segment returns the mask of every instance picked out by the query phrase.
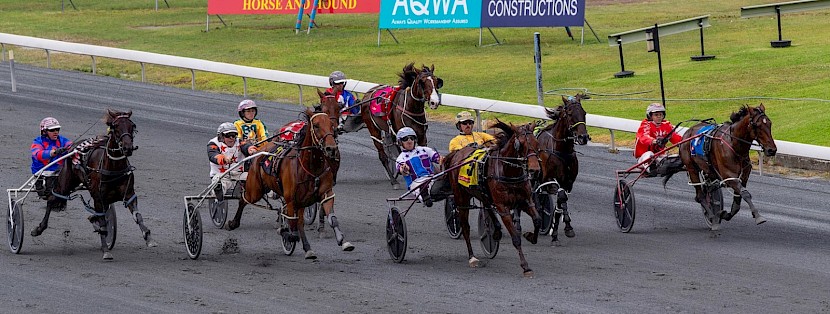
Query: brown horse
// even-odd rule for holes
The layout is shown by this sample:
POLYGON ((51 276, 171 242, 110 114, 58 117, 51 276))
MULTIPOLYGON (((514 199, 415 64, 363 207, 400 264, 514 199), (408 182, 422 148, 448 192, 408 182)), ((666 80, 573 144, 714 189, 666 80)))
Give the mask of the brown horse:
POLYGON ((152 240, 150 230, 144 225, 142 216, 137 210, 137 199, 134 189, 134 168, 127 159, 137 147, 133 143, 136 126, 130 119, 132 113, 107 110, 104 120, 108 128, 108 134, 104 137, 89 139, 73 146, 73 148, 83 152, 77 164, 67 161, 63 163, 51 195, 48 199, 46 213, 38 227, 31 232, 31 236, 39 236, 48 226, 49 215, 52 210, 59 211, 63 210, 73 191, 83 183, 93 200, 94 208, 86 206, 92 215, 89 219, 96 232, 100 234, 103 258, 107 260, 114 258, 110 252, 114 245, 115 235, 115 221, 107 221, 115 218, 115 210, 110 204, 120 201, 129 209, 140 229, 147 246, 154 247, 158 245, 152 240))
MULTIPOLYGON (((467 187, 458 183, 460 166, 449 172, 448 176, 458 210, 458 216, 461 222, 462 233, 467 247, 470 267, 477 267, 480 261, 474 256, 470 241, 470 225, 468 219, 470 207, 459 204, 470 204, 470 200, 474 197, 482 202, 482 210, 486 210, 493 220, 497 221, 494 216, 493 209, 494 207, 510 234, 512 243, 518 252, 525 277, 532 277, 533 273, 526 260, 521 247, 520 223, 512 221, 514 210, 518 218, 519 210, 525 211, 533 220, 534 232, 524 234, 527 240, 535 244, 538 238, 541 220, 531 199, 531 188, 528 178, 528 171, 539 171, 539 161, 536 154, 538 144, 532 132, 535 123, 516 127, 498 121, 491 127, 502 131, 497 133, 498 145, 488 150, 484 164, 480 166, 480 185, 467 187)), ((444 169, 449 169, 460 164, 476 149, 472 147, 465 147, 448 155, 443 162, 444 169)), ((502 236, 498 227, 493 236, 496 241, 502 236)))
MULTIPOLYGON (((340 105, 337 101, 336 96, 327 92, 321 91, 317 88, 317 93, 320 98, 320 104, 314 106, 315 111, 322 112, 326 113, 329 117, 332 122, 335 129, 339 126, 340 109, 340 105)), ((335 137, 337 137, 337 133, 335 131, 335 137)))
MULTIPOLYGON (((284 200, 285 206, 282 213, 289 221, 289 229, 280 231, 283 237, 294 240, 301 239, 306 259, 313 259, 317 257, 311 249, 304 232, 304 208, 321 202, 329 223, 334 230, 337 242, 344 251, 351 251, 354 247, 350 242, 344 242, 344 236, 339 227, 338 221, 333 211, 334 199, 335 172, 339 167, 339 152, 333 129, 333 124, 326 113, 313 111, 306 109, 304 116, 305 125, 296 138, 296 145, 285 147, 286 151, 272 156, 262 156, 254 158, 246 181, 245 190, 234 218, 228 222, 228 228, 232 230, 239 227, 242 213, 246 204, 252 204, 262 199, 269 190, 273 191, 284 200), (271 164, 270 171, 266 169, 267 164, 271 164)), ((263 147, 263 151, 275 153, 278 147, 277 143, 269 142, 263 147)))
POLYGON ((361 111, 363 122, 368 129, 376 147, 379 159, 385 170, 391 184, 397 189, 399 185, 394 167, 395 158, 400 154, 400 149, 396 143, 394 134, 403 127, 410 127, 414 129, 418 138, 418 145, 423 146, 427 145, 426 133, 428 126, 425 113, 425 103, 428 103, 431 109, 436 109, 440 104, 441 98, 439 90, 443 85, 443 80, 434 75, 434 66, 430 67, 423 66, 419 70, 411 63, 404 67, 399 76, 399 88, 390 103, 386 103, 386 94, 391 92, 389 86, 381 85, 373 87, 363 97, 361 111), (392 110, 387 113, 372 114, 371 109, 372 103, 378 102, 388 105, 392 110))
POLYGON ((541 169, 539 180, 540 186, 535 192, 546 191, 548 195, 540 194, 538 196, 542 204, 549 205, 539 209, 543 211, 553 209, 549 195, 556 195, 556 206, 552 213, 544 213, 549 217, 553 216, 553 225, 551 233, 553 243, 558 240, 558 229, 561 218, 565 222, 564 232, 567 237, 574 237, 575 233, 572 227, 567 205, 568 195, 571 191, 579 170, 578 158, 574 148, 575 144, 586 145, 590 139, 585 122, 586 118, 586 113, 581 104, 581 99, 588 99, 584 94, 578 94, 574 97, 562 98, 564 104, 552 109, 546 109, 548 117, 556 122, 541 130, 537 136, 541 169), (546 200, 541 200, 543 196, 546 200))
MULTIPOLYGON (((683 142, 680 146, 680 157, 696 190, 695 200, 703 206, 712 224, 711 230, 718 231, 720 219, 729 220, 738 213, 742 199, 746 201, 749 206, 756 224, 764 223, 766 219, 758 212, 751 200, 751 195, 746 188, 747 182, 752 169, 752 164, 749 158, 749 152, 753 141, 757 141, 761 146, 765 156, 774 156, 778 151, 771 132, 772 123, 765 113, 765 108, 762 103, 759 107, 743 106, 736 112, 732 113, 730 117, 731 123, 726 123, 719 125, 708 135, 704 136, 706 141, 712 141, 710 147, 703 156, 692 156, 691 141, 683 142), (723 211, 716 213, 704 199, 704 190, 702 184, 713 181, 719 185, 729 186, 733 191, 734 197, 730 213, 723 211)), ((684 140, 697 135, 699 130, 708 124, 699 123, 688 130, 683 137, 684 140)), ((664 185, 672 173, 664 179, 664 185)))

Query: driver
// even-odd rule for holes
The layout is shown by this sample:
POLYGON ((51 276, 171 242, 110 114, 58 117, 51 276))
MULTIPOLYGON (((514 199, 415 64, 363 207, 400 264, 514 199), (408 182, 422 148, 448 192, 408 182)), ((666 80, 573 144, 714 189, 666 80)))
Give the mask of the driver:
MULTIPOLYGON (((50 117, 46 117, 40 121, 40 136, 34 139, 31 145, 31 172, 34 174, 43 169, 42 173, 50 182, 64 161, 61 161, 45 169, 43 168, 55 159, 64 155, 72 144, 70 140, 60 135, 61 126, 57 119, 50 117)), ((47 195, 43 180, 37 180, 35 183, 35 188, 41 198, 47 195)), ((51 184, 46 185, 51 187, 51 184)))
POLYGON ((331 87, 326 90, 326 92, 336 97, 337 101, 340 106, 341 112, 337 129, 337 133, 340 134, 344 133, 343 126, 348 115, 360 115, 360 106, 355 106, 355 96, 348 91, 344 89, 347 81, 345 74, 340 71, 334 71, 329 76, 329 82, 331 87))
POLYGON ((403 175, 408 189, 412 189, 413 185, 420 188, 413 193, 417 196, 421 196, 425 206, 432 207, 432 201, 430 195, 427 191, 429 184, 425 183, 435 171, 434 163, 440 163, 442 158, 435 150, 429 147, 421 146, 417 146, 417 136, 414 130, 409 127, 403 127, 397 133, 397 138, 402 149, 401 153, 396 160, 396 168, 399 173, 403 175))
POLYGON ((223 201, 223 192, 232 189, 234 181, 244 180, 242 166, 231 170, 230 166, 236 163, 244 158, 242 154, 236 126, 232 123, 228 122, 224 122, 217 128, 217 135, 208 142, 207 147, 207 153, 210 164, 210 177, 212 178, 217 175, 230 171, 230 173, 221 179, 221 184, 214 189, 217 201, 223 201))
MULTIPOLYGON (((636 144, 634 153, 634 157, 638 159, 639 164, 650 158, 656 153, 664 149, 667 142, 675 144, 681 141, 682 137, 677 132, 672 133, 674 126, 667 120, 665 120, 666 114, 666 109, 661 103, 652 103, 647 107, 646 114, 646 119, 643 120, 636 134, 636 144)), ((659 158, 656 162, 652 162, 646 170, 649 173, 653 173, 658 163, 663 158, 659 158)))
POLYGON ((461 111, 456 116, 456 127, 459 131, 461 133, 452 139, 449 144, 449 151, 452 152, 459 150, 466 146, 474 145, 478 147, 484 146, 488 147, 496 144, 496 139, 494 136, 484 132, 472 132, 473 125, 475 121, 471 113, 467 111, 461 111))

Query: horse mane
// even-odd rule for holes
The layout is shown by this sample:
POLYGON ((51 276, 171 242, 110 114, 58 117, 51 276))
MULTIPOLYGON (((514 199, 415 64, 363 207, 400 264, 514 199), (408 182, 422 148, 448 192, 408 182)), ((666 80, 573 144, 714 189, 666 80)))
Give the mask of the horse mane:
POLYGON ((399 85, 401 89, 404 89, 412 86, 418 74, 418 70, 414 67, 414 62, 408 64, 403 68, 401 73, 398 73, 399 79, 399 85))
MULTIPOLYGON (((496 122, 489 127, 499 129, 503 132, 505 139, 511 139, 515 133, 513 126, 507 124, 497 119, 496 118, 496 122)), ((497 148, 500 150, 507 144, 507 140, 500 140, 499 139, 497 148)))
POLYGON ((750 111, 750 107, 747 105, 743 105, 737 112, 733 112, 730 116, 730 121, 734 123, 735 123, 739 122, 742 118, 748 115, 750 111))

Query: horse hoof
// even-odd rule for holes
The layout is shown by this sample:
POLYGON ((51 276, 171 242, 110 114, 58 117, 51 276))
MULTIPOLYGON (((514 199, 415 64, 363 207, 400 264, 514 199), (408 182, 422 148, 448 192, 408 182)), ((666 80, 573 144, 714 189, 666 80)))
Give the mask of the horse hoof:
POLYGON ((523 277, 526 278, 530 279, 534 278, 534 274, 532 270, 526 270, 525 272, 524 270, 523 277))
POLYGON ((473 257, 471 257, 468 263, 471 268, 476 268, 478 267, 480 262, 477 258, 473 257))
POLYGON ((230 220, 232 221, 227 222, 226 226, 228 230, 233 230, 239 227, 239 222, 237 222, 233 220, 230 220))
POLYGON ((146 242, 147 247, 157 247, 158 245, 159 244, 155 241, 151 239, 148 239, 146 242))
POLYGON ((566 229, 564 232, 565 236, 571 238, 575 237, 575 233, 572 228, 571 230, 566 229))
POLYGON ((530 232, 525 232, 523 235, 525 239, 531 243, 532 244, 536 244, 538 240, 538 235, 530 232))
POLYGON ((30 233, 31 236, 36 237, 38 236, 43 232, 38 230, 39 229, 35 229, 30 232, 30 233))
POLYGON ((710 234, 710 238, 717 238, 722 234, 718 231, 711 231, 710 234))
POLYGON ((765 223, 767 220, 763 216, 759 215, 755 218, 756 225, 759 225, 765 223))
POLYGON ((345 251, 350 252, 348 251, 353 251, 355 247, 349 242, 346 242, 342 244, 342 250, 345 251))
POLYGON ((111 252, 106 252, 104 253, 103 254, 103 260, 113 260, 113 254, 112 256, 111 252))
POLYGON ((399 190, 400 188, 400 184, 396 183, 392 185, 394 191, 395 190, 399 190))
POLYGON ((305 259, 309 259, 313 260, 317 259, 317 257, 315 253, 312 251, 310 250, 305 253, 305 259))
POLYGON ((715 232, 720 230, 720 225, 716 223, 714 224, 712 224, 712 226, 710 228, 711 231, 715 232))

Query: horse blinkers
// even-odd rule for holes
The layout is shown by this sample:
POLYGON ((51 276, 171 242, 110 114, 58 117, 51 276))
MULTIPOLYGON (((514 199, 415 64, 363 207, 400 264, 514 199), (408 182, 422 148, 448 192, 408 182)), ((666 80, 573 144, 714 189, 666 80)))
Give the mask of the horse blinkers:
POLYGON ((753 108, 757 115, 754 117, 750 117, 750 125, 754 134, 755 132, 754 138, 761 146, 765 156, 770 157, 775 156, 777 152, 777 148, 772 137, 771 132, 771 125, 765 112, 760 108, 753 108), (769 128, 761 129, 761 125, 768 125, 769 122, 769 128), (761 140, 772 142, 765 145, 761 140), (760 124, 755 121, 761 120, 760 124), (767 136, 761 136, 762 134, 767 136))

